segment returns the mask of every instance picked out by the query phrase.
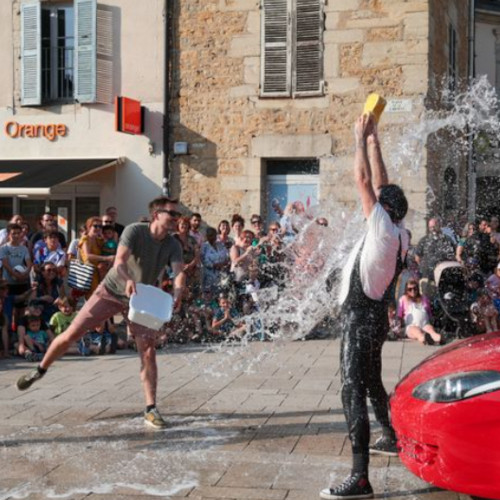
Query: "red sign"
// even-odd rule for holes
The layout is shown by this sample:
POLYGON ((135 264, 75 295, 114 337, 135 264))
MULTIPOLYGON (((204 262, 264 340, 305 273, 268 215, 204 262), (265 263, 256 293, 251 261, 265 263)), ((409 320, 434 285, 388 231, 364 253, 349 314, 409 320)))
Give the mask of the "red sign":
POLYGON ((143 115, 144 109, 139 101, 125 97, 115 96, 115 129, 122 132, 139 135, 143 133, 143 115))

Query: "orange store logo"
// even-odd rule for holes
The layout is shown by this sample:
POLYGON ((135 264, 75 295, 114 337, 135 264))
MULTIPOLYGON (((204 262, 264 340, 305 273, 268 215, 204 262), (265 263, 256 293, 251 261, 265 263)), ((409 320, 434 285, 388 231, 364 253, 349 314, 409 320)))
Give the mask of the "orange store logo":
POLYGON ((64 124, 23 124, 13 121, 9 121, 5 123, 4 131, 7 136, 13 138, 17 138, 21 137, 32 138, 44 137, 50 141, 54 141, 59 136, 64 137, 67 133, 67 126, 64 124))

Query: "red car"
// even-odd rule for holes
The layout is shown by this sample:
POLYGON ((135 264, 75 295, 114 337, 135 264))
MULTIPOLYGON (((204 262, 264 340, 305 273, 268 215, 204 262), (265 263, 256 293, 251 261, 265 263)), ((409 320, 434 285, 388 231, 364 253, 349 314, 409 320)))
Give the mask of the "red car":
POLYGON ((390 400, 392 421, 397 434, 400 459, 411 472, 426 481, 438 487, 485 498, 500 499, 500 331, 463 340, 449 345, 433 354, 406 375, 395 388, 390 400))

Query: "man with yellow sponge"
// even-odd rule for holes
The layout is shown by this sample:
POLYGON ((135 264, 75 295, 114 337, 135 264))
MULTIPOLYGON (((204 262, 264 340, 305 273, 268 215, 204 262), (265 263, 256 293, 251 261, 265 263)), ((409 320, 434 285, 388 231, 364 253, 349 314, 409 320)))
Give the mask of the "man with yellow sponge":
POLYGON ((369 454, 374 453, 390 456, 397 455, 396 436, 390 422, 388 408, 388 397, 382 382, 381 352, 388 330, 388 305, 392 290, 401 268, 408 245, 408 236, 401 223, 407 212, 408 204, 403 191, 399 186, 389 183, 377 135, 376 116, 380 116, 385 102, 380 97, 370 97, 364 112, 354 124, 356 148, 354 164, 354 177, 367 224, 367 231, 353 249, 344 268, 340 293, 342 338, 340 355, 342 386, 342 402, 352 449, 353 463, 351 473, 340 485, 327 488, 319 492, 322 499, 350 499, 373 498, 373 492, 368 476, 369 454), (367 406, 369 396, 377 420, 382 428, 382 436, 370 447, 370 427, 367 406))

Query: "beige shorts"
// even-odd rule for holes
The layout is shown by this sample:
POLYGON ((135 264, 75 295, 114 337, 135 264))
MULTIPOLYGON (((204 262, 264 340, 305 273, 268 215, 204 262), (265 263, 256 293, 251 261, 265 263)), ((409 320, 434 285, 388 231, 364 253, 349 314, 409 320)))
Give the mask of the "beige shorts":
POLYGON ((146 340, 154 340, 159 332, 155 330, 139 325, 128 320, 128 306, 110 293, 102 283, 101 283, 87 301, 72 322, 72 326, 83 336, 88 331, 94 329, 108 319, 117 314, 122 313, 126 321, 130 334, 135 338, 140 338, 146 340))

